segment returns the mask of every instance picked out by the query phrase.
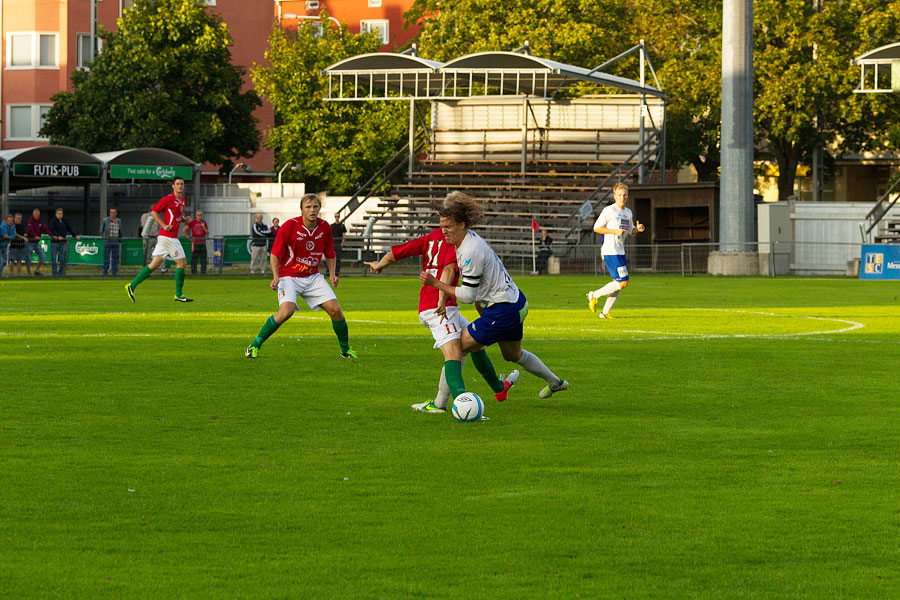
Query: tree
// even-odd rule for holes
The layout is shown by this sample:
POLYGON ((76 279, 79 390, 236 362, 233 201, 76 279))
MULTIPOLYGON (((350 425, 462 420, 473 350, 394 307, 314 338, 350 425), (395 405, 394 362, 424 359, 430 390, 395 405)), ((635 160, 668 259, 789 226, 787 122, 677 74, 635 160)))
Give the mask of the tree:
POLYGON ((242 91, 244 69, 231 64, 231 39, 228 29, 219 16, 207 12, 198 0, 135 0, 134 7, 123 14, 116 32, 100 32, 105 44, 102 51, 90 65, 90 70, 75 71, 72 76, 74 91, 57 93, 40 133, 54 143, 77 147, 91 153, 138 147, 159 147, 178 152, 195 160, 229 167, 231 159, 252 156, 259 147, 260 137, 252 111, 261 104, 255 90, 242 91))
POLYGON ((635 44, 632 34, 630 2, 619 0, 504 0, 415 0, 405 16, 408 24, 415 23, 421 28, 417 40, 421 55, 434 60, 444 61, 470 53, 492 50, 513 50, 528 40, 534 55, 573 65, 591 68, 635 44))
MULTIPOLYGON (((276 124, 268 133, 267 146, 276 152, 276 167, 287 162, 299 162, 302 166, 302 178, 310 188, 340 194, 351 193, 374 173, 401 148, 408 132, 408 102, 383 101, 361 102, 329 102, 324 100, 328 90, 328 79, 321 74, 323 69, 345 58, 379 50, 382 42, 376 33, 357 35, 348 33, 346 23, 336 29, 331 26, 326 14, 319 21, 302 23, 295 34, 275 28, 269 39, 270 48, 265 55, 271 67, 255 66, 253 79, 258 90, 275 108, 276 124)), ((299 176, 287 174, 289 179, 299 176)))
POLYGON ((721 0, 636 0, 634 24, 636 38, 645 40, 663 90, 667 92, 666 159, 669 168, 690 164, 694 167, 701 181, 717 181, 720 163, 721 111, 721 0))

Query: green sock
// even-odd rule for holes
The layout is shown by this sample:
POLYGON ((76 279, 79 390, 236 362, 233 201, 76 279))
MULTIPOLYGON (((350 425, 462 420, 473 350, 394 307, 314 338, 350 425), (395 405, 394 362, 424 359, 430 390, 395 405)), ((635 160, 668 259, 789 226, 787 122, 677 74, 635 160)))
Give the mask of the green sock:
POLYGON ((504 384, 498 377, 490 359, 484 350, 479 350, 481 351, 469 353, 476 368, 491 388, 495 393, 502 392, 504 388, 504 384))
POLYGON ((444 364, 444 376, 451 393, 451 400, 455 398, 466 391, 461 371, 462 365, 461 361, 457 360, 447 360, 444 364))
POLYGON ((148 266, 144 266, 133 280, 131 284, 132 289, 137 287, 137 286, 151 275, 152 271, 148 266))
POLYGON ((251 346, 258 348, 262 345, 264 341, 270 337, 280 326, 275 320, 272 314, 267 320, 257 336, 251 346))
POLYGON ((349 341, 348 326, 345 318, 339 321, 332 321, 333 329, 338 339, 342 353, 348 352, 350 348, 349 341))
POLYGON ((184 268, 176 268, 175 273, 175 295, 180 298, 183 294, 183 285, 185 277, 185 272, 184 268))

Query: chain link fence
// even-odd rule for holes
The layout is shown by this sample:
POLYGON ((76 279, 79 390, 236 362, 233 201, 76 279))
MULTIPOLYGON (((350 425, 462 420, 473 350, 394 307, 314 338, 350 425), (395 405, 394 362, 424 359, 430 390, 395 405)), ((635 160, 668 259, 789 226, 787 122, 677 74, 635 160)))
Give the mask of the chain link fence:
MULTIPOLYGON (((818 242, 771 242, 740 245, 739 251, 758 254, 759 276, 808 275, 858 276, 861 248, 859 244, 818 242)), ((719 251, 719 244, 703 243, 632 245, 626 249, 630 273, 654 273, 686 276, 703 275, 709 272, 710 253, 719 251)), ((212 275, 249 275, 252 253, 251 236, 235 236, 209 237, 205 242, 205 270, 203 252, 194 252, 190 240, 181 238, 190 272, 212 275)), ((563 255, 551 256, 544 262, 530 254, 500 255, 509 272, 517 275, 530 274, 536 270, 544 274, 561 274, 606 275, 606 270, 600 245, 580 245, 563 255)), ((79 240, 69 240, 67 275, 93 276, 102 275, 106 244, 101 238, 82 236, 79 240)), ((155 241, 138 238, 123 238, 118 245, 119 274, 133 276, 141 267, 149 262, 155 241)), ((341 253, 343 274, 358 275, 367 273, 364 261, 377 260, 381 254, 368 250, 352 248, 341 253)), ((393 273, 417 273, 420 265, 417 261, 408 260, 391 267, 393 273)), ((46 247, 48 263, 50 263, 49 240, 46 247)), ((263 266, 270 271, 267 255, 263 266)), ((167 261, 166 266, 171 269, 173 262, 167 261)), ((33 264, 38 261, 35 254, 33 264)), ((268 250, 272 240, 268 240, 268 250)))

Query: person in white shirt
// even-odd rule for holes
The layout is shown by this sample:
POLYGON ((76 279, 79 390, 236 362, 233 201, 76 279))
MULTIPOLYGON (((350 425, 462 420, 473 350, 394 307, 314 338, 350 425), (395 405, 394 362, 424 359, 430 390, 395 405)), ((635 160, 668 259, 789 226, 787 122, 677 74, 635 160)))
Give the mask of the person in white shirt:
POLYGON ((437 279, 431 272, 423 271, 420 275, 420 281, 456 298, 459 303, 474 303, 481 316, 463 330, 460 340, 462 353, 471 355, 474 364, 493 390, 498 401, 504 401, 509 389, 518 380, 518 371, 513 371, 503 383, 498 378, 484 348, 497 342, 505 360, 521 365, 525 370, 545 380, 547 384, 539 394, 543 398, 548 398, 556 392, 568 389, 568 382, 558 377, 535 355, 522 348, 523 323, 528 311, 527 299, 513 281, 502 263, 486 241, 469 228, 478 224, 484 213, 475 199, 461 192, 450 192, 439 211, 441 228, 446 240, 456 248, 457 264, 460 271, 460 284, 457 288, 437 279))
POLYGON ((634 221, 632 211, 626 207, 628 189, 625 184, 619 183, 613 188, 614 203, 604 208, 595 222, 593 230, 604 235, 601 253, 608 272, 613 280, 601 288, 587 293, 589 309, 596 314, 599 299, 606 295, 606 300, 602 311, 598 314, 598 318, 611 318, 610 311, 618 298, 619 292, 628 285, 629 279, 624 246, 624 241, 632 231, 643 232, 645 227, 639 222, 634 221))

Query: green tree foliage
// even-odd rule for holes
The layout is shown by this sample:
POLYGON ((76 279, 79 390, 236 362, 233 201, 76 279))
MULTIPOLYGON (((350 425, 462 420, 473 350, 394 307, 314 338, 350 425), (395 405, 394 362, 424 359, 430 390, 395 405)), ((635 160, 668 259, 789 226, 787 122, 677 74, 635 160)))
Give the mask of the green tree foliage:
POLYGON ((719 146, 721 131, 721 42, 722 0, 635 0, 634 37, 645 40, 662 87, 668 95, 666 160, 669 168, 689 164, 693 165, 701 181, 716 181, 720 162, 719 146))
POLYGON ((348 32, 345 24, 338 29, 331 27, 326 15, 320 23, 304 22, 296 34, 275 29, 269 39, 270 47, 266 55, 269 66, 257 66, 253 72, 253 79, 260 94, 274 106, 277 124, 268 132, 267 147, 276 150, 276 168, 288 162, 298 162, 303 166, 301 175, 285 173, 285 179, 303 179, 311 189, 328 191, 338 194, 352 193, 359 184, 365 181, 402 147, 408 133, 409 107, 405 101, 351 102, 329 102, 323 100, 328 90, 328 79, 321 74, 323 69, 345 58, 379 50, 382 42, 376 34, 355 35, 348 32))
POLYGON ((405 15, 407 23, 417 23, 420 28, 418 39, 420 53, 430 59, 444 61, 470 53, 493 50, 513 50, 528 40, 535 55, 574 65, 591 68, 635 44, 630 27, 630 1, 614 0, 491 0, 415 0, 410 10, 405 15))
POLYGON ((117 32, 100 32, 104 42, 103 50, 90 65, 90 70, 73 72, 74 93, 62 92, 56 94, 41 133, 55 143, 97 152, 139 147, 161 147, 183 154, 199 162, 229 165, 231 159, 250 156, 258 149, 260 137, 252 111, 261 104, 254 90, 242 91, 244 70, 231 64, 229 31, 219 16, 207 12, 197 0, 135 0, 134 6, 119 20, 117 32))

